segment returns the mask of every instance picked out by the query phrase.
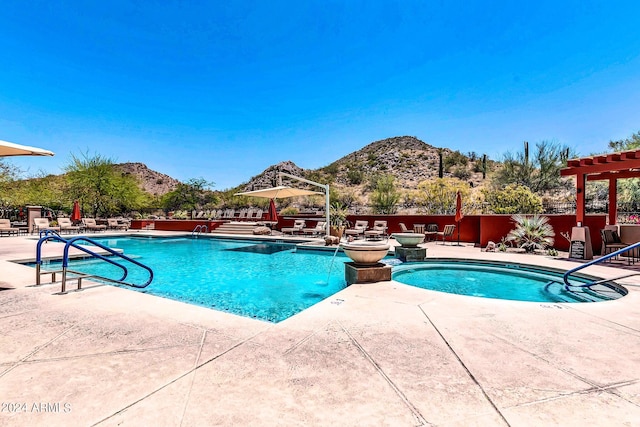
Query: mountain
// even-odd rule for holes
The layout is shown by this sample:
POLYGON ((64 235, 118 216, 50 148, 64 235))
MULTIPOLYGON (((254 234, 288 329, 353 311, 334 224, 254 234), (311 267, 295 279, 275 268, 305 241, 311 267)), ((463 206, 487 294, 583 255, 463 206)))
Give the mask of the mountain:
MULTIPOLYGON (((291 161, 286 161, 270 167, 241 186, 245 190, 264 188, 274 185, 277 171, 282 171, 318 182, 327 182, 338 190, 351 191, 363 197, 371 191, 370 181, 381 175, 393 175, 398 186, 405 189, 416 189, 419 183, 425 180, 438 177, 440 159, 438 153, 442 152, 444 177, 456 177, 469 182, 475 186, 482 183, 482 156, 475 153, 464 154, 445 148, 434 147, 412 136, 400 136, 373 142, 359 150, 351 153, 322 168, 314 170, 300 168, 291 161)), ((495 163, 490 161, 490 166, 495 163)))
POLYGON ((171 191, 175 190, 180 181, 162 173, 149 169, 144 163, 124 163, 115 165, 123 174, 135 176, 143 190, 153 195, 161 196, 171 191))

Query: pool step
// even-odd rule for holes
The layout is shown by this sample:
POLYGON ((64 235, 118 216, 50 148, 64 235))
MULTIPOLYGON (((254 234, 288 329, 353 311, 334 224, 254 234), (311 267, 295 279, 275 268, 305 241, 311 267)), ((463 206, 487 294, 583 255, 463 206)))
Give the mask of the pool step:
POLYGON ((228 222, 222 224, 218 227, 210 232, 213 234, 220 234, 243 235, 253 235, 253 230, 259 225, 254 222, 228 222))

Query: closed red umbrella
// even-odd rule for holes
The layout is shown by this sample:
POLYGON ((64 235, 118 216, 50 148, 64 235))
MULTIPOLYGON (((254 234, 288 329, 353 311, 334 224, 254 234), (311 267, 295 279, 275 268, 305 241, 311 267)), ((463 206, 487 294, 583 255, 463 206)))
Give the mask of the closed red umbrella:
POLYGON ((274 199, 270 199, 269 209, 268 210, 267 217, 267 221, 274 222, 278 223, 278 217, 274 199))
POLYGON ((459 247, 460 243, 460 222, 464 215, 463 216, 462 209, 462 200, 460 191, 458 191, 456 197, 456 205, 455 220, 457 224, 458 232, 458 238, 457 244, 459 247))
POLYGON ((72 222, 79 222, 81 219, 81 213, 80 209, 79 202, 76 200, 73 205, 72 213, 70 218, 72 222))

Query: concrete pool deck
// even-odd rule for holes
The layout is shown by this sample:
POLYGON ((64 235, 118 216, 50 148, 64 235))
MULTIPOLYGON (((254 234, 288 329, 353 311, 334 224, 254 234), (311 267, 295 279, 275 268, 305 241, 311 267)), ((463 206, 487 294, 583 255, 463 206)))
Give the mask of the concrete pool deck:
MULTIPOLYGON (((640 276, 622 280, 630 294, 615 301, 585 304, 532 303, 468 297, 420 289, 392 281, 351 286, 299 314, 275 325, 119 288, 101 285, 59 296, 60 284, 35 287, 35 270, 6 260, 34 258, 36 240, 28 237, 4 237, 0 239, 0 288, 12 288, 0 291, 0 426, 138 426, 268 425, 399 426, 440 425, 448 426, 637 425, 640 413, 640 276)), ((577 263, 548 257, 507 253, 486 253, 469 245, 458 247, 428 243, 428 257, 448 257, 513 261, 569 269, 577 263)), ((607 266, 592 266, 586 272, 600 277, 614 277, 629 272, 607 266)), ((52 256, 57 250, 53 242, 44 249, 52 256)))

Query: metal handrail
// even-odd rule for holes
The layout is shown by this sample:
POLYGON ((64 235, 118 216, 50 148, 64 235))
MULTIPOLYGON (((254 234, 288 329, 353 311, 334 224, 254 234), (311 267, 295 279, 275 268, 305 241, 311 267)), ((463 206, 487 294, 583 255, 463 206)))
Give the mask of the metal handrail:
MULTIPOLYGON (((42 262, 41 251, 42 244, 52 239, 66 244, 63 251, 62 270, 62 293, 66 292, 66 278, 68 270, 69 254, 69 248, 72 247, 82 251, 94 257, 105 261, 123 270, 123 276, 117 280, 95 276, 91 276, 117 283, 119 283, 138 288, 143 288, 149 285, 153 279, 153 271, 147 266, 123 254, 84 236, 79 236, 68 240, 63 238, 57 233, 51 230, 43 230, 44 236, 39 239, 36 250, 36 285, 40 285, 41 267, 42 262), (123 265, 110 258, 99 254, 92 251, 86 247, 76 244, 77 241, 84 241, 96 246, 114 255, 141 267, 145 269, 149 272, 149 280, 145 283, 141 285, 124 282, 128 274, 128 269, 123 265)), ((52 275, 52 281, 55 281, 55 272, 50 272, 52 275)))
MULTIPOLYGON (((566 290, 569 290, 570 287, 586 287, 603 282, 602 280, 580 284, 571 284, 569 281, 569 276, 574 273, 585 268, 599 263, 606 260, 617 256, 634 249, 640 247, 640 242, 637 242, 626 247, 596 259, 572 269, 564 273, 563 278, 566 290)), ((608 279, 607 281, 612 281, 617 280, 638 274, 639 273, 633 273, 631 274, 612 279, 608 279)))
POLYGON ((200 235, 203 231, 202 231, 203 229, 206 234, 208 232, 208 228, 207 225, 199 224, 200 225, 196 225, 192 232, 192 237, 196 237, 200 235))

